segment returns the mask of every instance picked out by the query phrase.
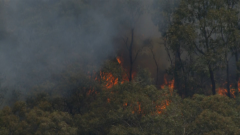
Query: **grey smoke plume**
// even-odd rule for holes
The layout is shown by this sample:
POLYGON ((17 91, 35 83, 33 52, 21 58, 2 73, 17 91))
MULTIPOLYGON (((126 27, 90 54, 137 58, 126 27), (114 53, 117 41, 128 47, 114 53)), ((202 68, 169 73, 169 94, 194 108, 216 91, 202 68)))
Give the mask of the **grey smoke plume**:
POLYGON ((101 61, 102 61, 114 53, 114 49, 112 45, 112 39, 117 33, 112 21, 104 16, 103 13, 95 12, 92 8, 87 9, 83 6, 88 6, 88 4, 83 2, 81 3, 75 3, 79 1, 69 1, 63 0, 62 2, 51 0, 40 0, 36 1, 28 0, 10 0, 8 1, 2 1, 1 18, 2 29, 0 45, 0 62, 1 60, 0 71, 8 85, 25 84, 31 85, 49 77, 52 73, 56 73, 64 69, 66 66, 75 62, 81 62, 85 64, 91 64, 95 63, 98 67, 101 61))
MULTIPOLYGON (((115 38, 120 37, 124 34, 129 35, 129 28, 135 28, 139 41, 149 37, 157 39, 160 35, 157 29, 152 23, 150 14, 138 9, 145 9, 151 6, 152 1, 140 0, 0 0, 0 62, 1 84, 6 87, 14 88, 19 90, 29 88, 49 79, 52 74, 57 74, 70 65, 76 63, 80 64, 83 70, 88 71, 94 69, 100 69, 102 62, 110 56, 116 56, 115 38), (140 13, 139 17, 134 13, 140 13)), ((161 56, 165 55, 162 47, 157 47, 156 55, 161 56)), ((165 62, 166 57, 161 57, 159 61, 161 63, 165 62)), ((146 59, 148 67, 151 67, 151 62, 146 59)), ((144 62, 143 60, 138 60, 140 64, 144 62)), ((151 69, 155 70, 153 62, 151 69)), ((156 45, 159 45, 159 41, 157 41, 156 45)), ((148 58, 152 59, 151 54, 148 58)))

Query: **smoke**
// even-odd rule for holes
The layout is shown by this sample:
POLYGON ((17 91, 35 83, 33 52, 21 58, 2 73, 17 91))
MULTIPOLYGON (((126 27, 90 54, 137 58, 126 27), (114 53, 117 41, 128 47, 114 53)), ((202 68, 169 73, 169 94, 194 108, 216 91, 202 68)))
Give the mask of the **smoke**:
POLYGON ((95 12, 91 9, 83 9, 88 3, 74 3, 74 1, 62 1, 62 2, 51 0, 41 0, 37 1, 23 0, 10 0, 8 1, 2 1, 3 5, 4 5, 1 12, 1 19, 3 23, 1 27, 3 32, 0 43, 0 62, 1 60, 0 71, 4 78, 5 84, 12 86, 19 85, 27 85, 36 84, 44 79, 50 78, 51 74, 59 72, 64 69, 68 65, 77 62, 88 65, 94 63, 96 67, 101 65, 99 64, 110 55, 114 54, 114 49, 112 45, 112 39, 117 32, 113 25, 112 21, 107 18, 101 13, 95 12))
MULTIPOLYGON (((119 0, 117 1, 107 0, 22 0, 0 0, 0 19, 0 75, 2 87, 16 89, 26 94, 29 88, 50 79, 53 74, 58 74, 70 65, 77 63, 84 72, 100 69, 103 62, 110 57, 115 57, 120 48, 117 48, 115 39, 124 36, 129 36, 131 27, 135 29, 135 45, 137 49, 142 45, 142 41, 147 38, 152 38, 154 42, 156 56, 160 63, 161 71, 167 67, 166 61, 166 54, 163 46, 159 46, 161 41, 159 40, 160 34, 156 26, 151 21, 151 13, 147 10, 152 5, 152 1, 140 0, 119 0)), ((143 53, 148 51, 143 50, 135 65, 135 70, 139 64, 151 70, 154 75, 156 69, 151 54, 143 53)), ((127 51, 125 49, 120 51, 127 51)))

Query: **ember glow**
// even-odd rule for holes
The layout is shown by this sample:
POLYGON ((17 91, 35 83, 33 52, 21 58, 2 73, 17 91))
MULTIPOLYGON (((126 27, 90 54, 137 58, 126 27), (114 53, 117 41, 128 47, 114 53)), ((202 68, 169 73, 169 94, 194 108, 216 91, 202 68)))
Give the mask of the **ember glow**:
MULTIPOLYGON (((120 79, 116 77, 110 72, 105 72, 101 71, 99 72, 100 78, 96 77, 96 73, 94 73, 95 80, 98 81, 102 80, 106 89, 110 89, 114 86, 119 84, 123 84, 124 82, 128 82, 129 80, 128 75, 125 73, 120 79), (120 81, 121 79, 121 83, 120 81)), ((174 79, 169 81, 166 74, 165 76, 164 74, 164 84, 160 86, 163 90, 165 86, 167 86, 171 94, 173 93, 174 85, 174 79)), ((164 109, 169 105, 171 101, 167 100, 165 100, 160 104, 156 104, 156 113, 161 114, 164 109)), ((142 110, 141 103, 139 102, 137 102, 137 107, 134 107, 132 113, 133 114, 135 114, 137 112, 138 114, 143 113, 142 110)), ((120 57, 117 57, 116 59, 118 63, 122 66, 122 61, 120 57)), ((127 103, 123 103, 123 107, 132 106, 132 105, 133 104, 125 102, 127 103)), ((87 95, 90 95, 90 93, 94 93, 94 90, 90 90, 87 95)), ((133 72, 132 77, 133 79, 136 74, 136 72, 133 72)), ((107 102, 110 103, 111 101, 111 99, 109 98, 107 98, 107 102)), ((114 94, 113 92, 112 94, 114 94)), ((91 76, 90 77, 91 79, 91 76)))
MULTIPOLYGON (((227 92, 227 88, 220 87, 217 89, 217 93, 220 95, 222 95, 227 96, 228 90, 227 92)), ((230 85, 230 91, 231 97, 235 98, 236 97, 235 94, 236 91, 234 87, 232 86, 234 85, 230 85)), ((238 92, 240 92, 240 81, 238 81, 238 92)), ((226 83, 223 84, 226 85, 226 83)))
POLYGON ((164 75, 164 83, 165 84, 161 85, 161 89, 164 89, 165 86, 169 86, 168 87, 171 93, 173 92, 175 80, 174 79, 170 81, 168 81, 167 76, 168 75, 164 75))
MULTIPOLYGON (((127 75, 123 75, 122 77, 122 81, 120 83, 119 81, 120 79, 114 76, 112 73, 108 72, 104 72, 100 71, 100 75, 101 79, 102 80, 106 83, 105 85, 107 89, 109 89, 113 87, 113 86, 118 84, 119 83, 123 84, 125 81, 129 81, 127 77, 127 75)), ((121 65, 122 61, 120 57, 117 57, 116 59, 119 64, 122 66, 123 65, 121 65)))
POLYGON ((117 57, 116 59, 120 65, 121 63, 122 65, 122 59, 121 61, 120 57, 117 57))
MULTIPOLYGON (((171 95, 172 95, 174 87, 175 80, 174 79, 170 81, 168 81, 167 76, 168 75, 164 75, 164 84, 160 86, 162 87, 160 88, 164 89, 165 86, 167 86, 169 90, 171 95)), ((164 101, 163 101, 161 105, 157 105, 156 107, 157 109, 157 113, 160 114, 162 113, 162 110, 166 109, 166 108, 170 103, 172 101, 166 100, 164 101)))
POLYGON ((162 112, 162 110, 167 109, 165 108, 169 105, 169 101, 167 99, 166 101, 161 104, 162 105, 157 105, 156 107, 158 115, 159 114, 163 113, 162 112))
POLYGON ((135 106, 134 111, 132 111, 132 115, 133 114, 136 112, 140 113, 138 114, 142 113, 141 104, 140 102, 137 102, 138 107, 137 109, 135 106))
POLYGON ((102 72, 100 70, 100 73, 101 79, 105 81, 106 83, 106 85, 105 85, 107 89, 109 89, 113 87, 113 86, 118 84, 118 78, 114 77, 112 73, 108 73, 102 72))

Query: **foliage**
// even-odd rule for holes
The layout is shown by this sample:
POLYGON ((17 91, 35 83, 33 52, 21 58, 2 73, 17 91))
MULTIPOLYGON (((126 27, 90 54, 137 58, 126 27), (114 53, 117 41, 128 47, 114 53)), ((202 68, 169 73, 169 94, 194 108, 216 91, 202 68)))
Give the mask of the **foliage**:
MULTIPOLYGON (((172 75, 174 86, 165 86, 160 89, 153 85, 153 80, 150 73, 147 69, 140 69, 132 79, 132 72, 126 73, 121 64, 114 57, 101 64, 101 71, 99 67, 91 66, 91 62, 84 60, 68 66, 65 70, 58 74, 53 74, 51 79, 47 80, 43 83, 32 88, 33 93, 28 96, 25 101, 18 101, 22 93, 18 93, 18 91, 13 91, 11 100, 12 106, 6 106, 0 110, 0 135, 28 135, 32 134, 41 135, 59 135, 57 134, 70 135, 84 134, 91 135, 119 134, 158 135, 172 135, 181 134, 185 135, 200 134, 240 134, 240 116, 239 95, 236 99, 225 96, 208 94, 210 85, 212 84, 212 93, 215 94, 215 90, 216 72, 224 69, 228 67, 228 56, 238 54, 238 39, 239 35, 237 10, 233 5, 237 4, 238 0, 229 1, 223 0, 154 0, 154 6, 153 21, 158 27, 163 37, 164 44, 171 60, 171 66, 167 71, 168 75, 172 75)), ((85 16, 84 11, 90 14, 92 9, 96 10, 101 17, 117 21, 116 25, 126 25, 132 29, 130 45, 128 46, 128 37, 126 40, 126 44, 129 48, 130 66, 132 66, 137 57, 140 50, 136 53, 132 50, 134 33, 134 28, 139 17, 146 11, 140 1, 134 0, 120 0, 114 4, 115 12, 107 13, 108 9, 98 6, 105 3, 108 6, 109 0, 93 1, 94 0, 85 1, 87 0, 52 1, 52 6, 54 10, 50 10, 49 5, 41 1, 35 3, 28 0, 25 1, 32 6, 32 8, 23 10, 22 16, 27 16, 25 22, 19 22, 19 25, 29 25, 33 28, 38 31, 40 37, 50 37, 51 34, 60 32, 58 27, 73 24, 72 31, 74 36, 83 36, 86 32, 94 35, 92 37, 97 37, 102 27, 94 20, 96 16, 85 16), (42 14, 38 14, 38 11, 47 8, 53 14, 57 14, 60 20, 66 20, 56 26, 52 23, 47 23, 41 22, 42 14), (33 12, 37 15, 33 18, 26 13, 33 12), (116 12, 122 11, 119 16, 115 16, 116 12), (48 26, 39 26, 41 23, 48 26), (120 19, 124 22, 118 22, 120 19)), ((85 52, 77 56, 82 56, 91 57, 91 53, 85 52)), ((239 61, 236 59, 236 67, 239 68, 239 61)), ((75 40, 68 43, 76 44, 75 40)), ((152 52, 154 58, 157 66, 155 56, 152 52)), ((52 39, 48 38, 50 43, 52 39)))
MULTIPOLYGON (((77 133, 77 128, 73 126, 73 120, 71 115, 65 112, 52 111, 54 112, 45 111, 36 106, 37 107, 31 108, 33 109, 28 108, 24 102, 16 102, 12 109, 8 107, 3 108, 0 114, 1 124, 1 128, 0 130, 1 134, 5 135, 10 134, 20 135, 41 134, 57 134, 55 135, 60 134, 73 135, 77 133)), ((44 103, 40 103, 39 106, 43 106, 44 103)), ((46 107, 47 103, 45 103, 46 107)))
POLYGON ((239 43, 238 42, 239 30, 238 26, 239 22, 239 17, 238 0, 231 1, 221 0, 204 0, 200 1, 188 0, 173 0, 169 1, 159 0, 155 0, 153 5, 154 9, 152 19, 158 27, 162 35, 164 41, 164 45, 168 53, 172 64, 168 71, 175 79, 175 87, 180 95, 184 97, 191 96, 195 93, 198 93, 204 89, 212 88, 212 92, 206 91, 202 93, 207 94, 217 94, 217 83, 223 83, 219 81, 217 72, 222 72, 225 70, 223 77, 226 81, 225 86, 228 92, 228 96, 230 97, 230 86, 231 82, 234 83, 234 88, 238 89, 238 85, 239 77, 238 72, 239 68, 238 64, 239 43), (236 73, 236 79, 234 80, 230 78, 230 59, 232 55, 235 55, 235 62, 237 70, 236 73))
MULTIPOLYGON (((162 135, 169 134, 240 134, 239 110, 240 106, 237 105, 235 99, 231 99, 225 96, 216 95, 212 96, 195 95, 191 98, 181 99, 176 93, 176 92, 167 87, 161 90, 156 89, 154 86, 150 85, 143 86, 140 84, 131 82, 117 85, 110 89, 106 89, 97 94, 97 98, 92 102, 91 101, 89 110, 82 112, 76 112, 72 114, 67 111, 56 109, 52 106, 62 106, 62 102, 51 102, 60 99, 38 98, 39 102, 29 106, 27 103, 18 101, 12 108, 8 107, 3 108, 0 113, 0 134, 6 134, 73 134, 145 134, 158 134, 162 135)), ((73 103, 79 101, 75 100, 73 103)))

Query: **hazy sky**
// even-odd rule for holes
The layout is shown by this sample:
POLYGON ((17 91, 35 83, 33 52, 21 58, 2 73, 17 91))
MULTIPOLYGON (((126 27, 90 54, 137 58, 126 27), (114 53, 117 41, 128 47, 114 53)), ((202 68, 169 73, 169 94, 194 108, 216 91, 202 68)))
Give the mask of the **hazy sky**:
MULTIPOLYGON (((96 5, 100 8, 92 8, 72 0, 60 0, 61 2, 54 0, 40 0, 36 1, 28 0, 9 0, 2 4, 1 13, 1 34, 2 35, 0 42, 0 72, 2 76, 4 85, 14 87, 35 85, 50 78, 52 74, 57 74, 66 68, 69 64, 76 63, 80 63, 83 65, 90 65, 94 63, 96 67, 101 68, 101 63, 110 56, 115 56, 116 52, 114 45, 113 38, 122 36, 119 27, 115 24, 124 20, 128 15, 117 11, 114 7, 115 1, 106 4, 96 5), (109 13, 113 12, 117 15, 113 17, 109 17, 100 12, 106 9, 109 13)), ((136 37, 140 41, 150 37, 156 39, 160 37, 157 27, 152 24, 150 11, 143 14, 136 23, 135 29, 136 37)), ((143 7, 151 7, 151 1, 141 0, 143 7)), ((159 47, 156 51, 157 55, 161 55, 163 48, 159 47)), ((158 61, 163 61, 167 58, 163 58, 158 61)), ((125 34, 129 34, 127 28, 125 34)), ((154 70, 154 65, 151 66, 154 70)), ((136 46, 142 44, 135 44, 136 46)), ((158 44, 159 40, 155 43, 158 44)))

